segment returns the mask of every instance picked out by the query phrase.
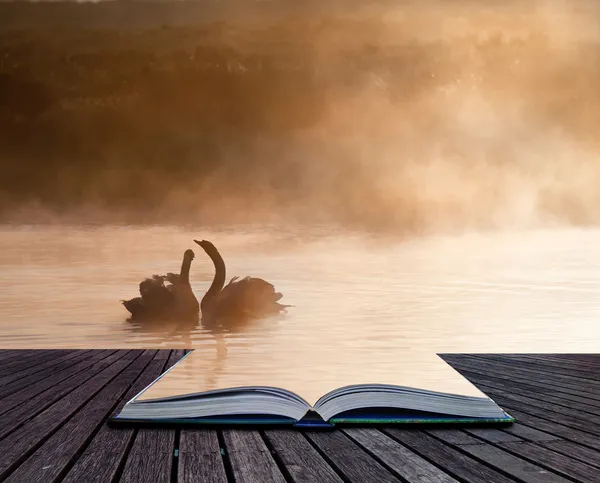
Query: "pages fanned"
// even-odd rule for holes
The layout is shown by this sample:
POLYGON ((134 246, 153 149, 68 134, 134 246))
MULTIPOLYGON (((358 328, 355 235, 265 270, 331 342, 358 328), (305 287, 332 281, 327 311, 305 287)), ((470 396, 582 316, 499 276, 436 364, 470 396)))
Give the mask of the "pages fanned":
POLYGON ((113 422, 166 423, 216 425, 293 425, 299 427, 328 427, 343 424, 486 423, 510 424, 515 420, 505 411, 437 356, 421 357, 412 363, 406 362, 392 378, 388 370, 387 381, 375 377, 372 382, 365 380, 369 373, 359 377, 348 368, 326 379, 340 382, 336 387, 327 387, 316 377, 312 386, 304 381, 296 387, 286 389, 284 384, 278 384, 278 377, 266 370, 264 374, 256 375, 251 384, 222 383, 212 387, 202 384, 203 358, 194 351, 186 356, 127 403, 119 414, 112 418, 113 422))

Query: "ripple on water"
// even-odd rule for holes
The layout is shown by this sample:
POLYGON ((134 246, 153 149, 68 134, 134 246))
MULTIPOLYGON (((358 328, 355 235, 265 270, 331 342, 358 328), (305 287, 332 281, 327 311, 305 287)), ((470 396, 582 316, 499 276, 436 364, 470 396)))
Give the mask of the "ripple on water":
MULTIPOLYGON (((348 351, 368 363, 374 353, 415 348, 438 351, 596 351, 600 349, 600 277, 600 230, 567 229, 511 233, 493 233, 391 241, 320 231, 314 234, 260 230, 189 231, 170 227, 7 227, 0 227, 0 347, 194 347, 211 349, 225 343, 230 358, 236 353, 259 354, 272 364, 301 353, 306 357, 317 357, 322 352, 348 351), (127 313, 118 300, 136 295, 140 279, 151 274, 178 270, 182 252, 193 245, 192 238, 212 238, 225 256, 229 275, 256 275, 273 282, 284 295, 284 301, 295 305, 283 319, 261 321, 217 332, 204 327, 175 325, 141 326, 125 321, 127 313)), ((192 284, 199 297, 208 286, 213 274, 212 264, 199 252, 192 266, 192 284)))

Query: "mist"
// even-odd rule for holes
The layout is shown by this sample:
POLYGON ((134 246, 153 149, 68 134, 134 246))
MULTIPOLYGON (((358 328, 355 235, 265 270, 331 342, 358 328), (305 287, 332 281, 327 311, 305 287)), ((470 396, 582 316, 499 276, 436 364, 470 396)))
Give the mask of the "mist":
POLYGON ((50 14, 47 26, 5 25, 0 30, 0 219, 16 223, 75 221, 117 223, 323 223, 400 235, 562 225, 596 225, 600 223, 600 71, 600 7, 588 2, 498 4, 431 2, 402 6, 382 4, 361 8, 277 6, 270 15, 244 17, 224 10, 212 20, 183 25, 177 22, 125 29, 114 5, 62 5, 103 23, 102 29, 57 25, 50 14))

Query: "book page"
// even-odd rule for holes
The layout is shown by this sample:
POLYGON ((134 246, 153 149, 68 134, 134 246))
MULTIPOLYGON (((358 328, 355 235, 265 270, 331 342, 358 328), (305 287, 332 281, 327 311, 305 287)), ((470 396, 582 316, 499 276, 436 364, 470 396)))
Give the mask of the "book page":
POLYGON ((281 388, 295 393, 313 405, 325 394, 343 386, 361 384, 390 384, 452 394, 476 397, 488 397, 433 352, 406 350, 381 350, 373 353, 368 364, 364 363, 364 357, 353 357, 351 352, 325 344, 319 354, 311 353, 310 359, 299 351, 293 358, 288 354, 274 352, 264 353, 260 347, 249 348, 245 351, 238 351, 234 354, 228 353, 225 347, 221 347, 221 359, 216 361, 210 350, 196 349, 137 397, 140 401, 202 392, 212 390, 252 386, 268 386, 281 388))

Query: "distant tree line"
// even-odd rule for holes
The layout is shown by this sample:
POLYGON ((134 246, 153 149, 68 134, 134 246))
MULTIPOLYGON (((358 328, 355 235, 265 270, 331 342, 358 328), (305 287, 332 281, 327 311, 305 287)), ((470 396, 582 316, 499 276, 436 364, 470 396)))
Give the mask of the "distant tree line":
POLYGON ((361 94, 366 87, 379 89, 387 102, 401 113, 416 100, 460 82, 508 97, 518 96, 538 118, 551 118, 588 140, 598 139, 600 120, 600 51, 596 45, 581 45, 571 73, 563 65, 540 65, 549 39, 466 38, 449 42, 403 40, 386 44, 363 35, 352 44, 327 45, 322 29, 311 36, 310 25, 291 25, 256 33, 228 31, 226 24, 203 28, 114 31, 107 30, 23 31, 0 32, 0 193, 17 200, 34 198, 60 206, 76 203, 93 196, 111 203, 147 205, 160 202, 176 186, 186 186, 194 179, 209 179, 214 173, 228 171, 234 190, 249 190, 247 179, 278 185, 286 190, 299 188, 290 174, 295 169, 286 152, 297 137, 318 125, 337 98, 361 94))

